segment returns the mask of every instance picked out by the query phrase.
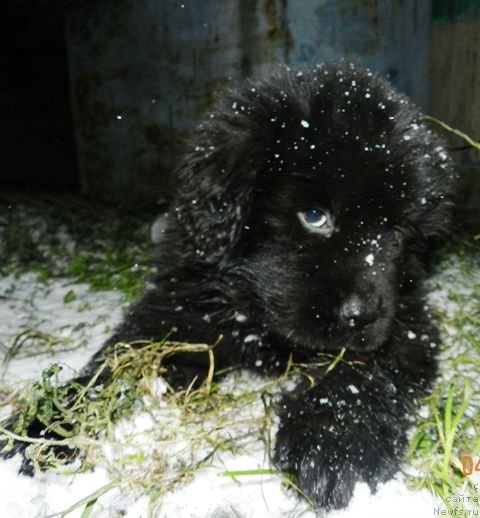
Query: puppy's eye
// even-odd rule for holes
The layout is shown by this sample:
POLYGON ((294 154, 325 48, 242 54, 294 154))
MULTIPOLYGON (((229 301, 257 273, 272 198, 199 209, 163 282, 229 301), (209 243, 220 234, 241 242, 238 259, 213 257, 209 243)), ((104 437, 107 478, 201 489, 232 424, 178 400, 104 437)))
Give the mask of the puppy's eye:
POLYGON ((317 209, 311 209, 302 213, 301 213, 306 223, 316 228, 320 228, 325 226, 328 222, 328 215, 324 211, 317 209))
POLYGON ((397 226, 390 227, 386 227, 383 232, 383 236, 391 242, 395 246, 400 247, 403 242, 405 238, 405 235, 401 228, 397 226))
POLYGON ((301 223, 308 231, 316 233, 326 237, 330 237, 334 229, 333 221, 329 212, 321 209, 308 209, 310 210, 298 212, 297 215, 301 223))

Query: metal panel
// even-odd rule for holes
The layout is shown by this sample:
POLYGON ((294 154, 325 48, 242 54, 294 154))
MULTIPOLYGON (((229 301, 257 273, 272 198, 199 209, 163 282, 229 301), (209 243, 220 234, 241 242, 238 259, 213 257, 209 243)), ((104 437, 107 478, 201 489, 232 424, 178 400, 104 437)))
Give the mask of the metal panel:
POLYGON ((341 58, 356 59, 383 73, 389 73, 400 88, 424 106, 428 106, 428 39, 430 1, 401 0, 221 0, 102 0, 74 2, 67 12, 67 33, 73 102, 81 172, 85 190, 101 196, 126 201, 156 196, 161 192, 168 192, 168 173, 173 166, 180 141, 211 102, 216 92, 233 80, 261 72, 279 62, 290 63, 316 62, 341 58))

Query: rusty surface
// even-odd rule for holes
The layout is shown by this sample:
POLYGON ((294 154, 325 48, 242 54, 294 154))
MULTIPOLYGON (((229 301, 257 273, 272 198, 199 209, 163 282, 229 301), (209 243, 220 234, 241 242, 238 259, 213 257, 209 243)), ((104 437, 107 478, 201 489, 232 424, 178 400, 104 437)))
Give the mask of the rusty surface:
POLYGON ((374 0, 221 0, 102 0, 97 2, 72 2, 67 13, 67 34, 75 124, 81 174, 85 189, 95 195, 131 202, 135 200, 168 194, 169 175, 187 132, 214 100, 218 91, 237 79, 264 71, 279 62, 288 63, 319 62, 344 57, 362 62, 383 73, 389 73, 400 88, 424 106, 428 106, 428 38, 430 1, 398 0, 390 2, 374 0))

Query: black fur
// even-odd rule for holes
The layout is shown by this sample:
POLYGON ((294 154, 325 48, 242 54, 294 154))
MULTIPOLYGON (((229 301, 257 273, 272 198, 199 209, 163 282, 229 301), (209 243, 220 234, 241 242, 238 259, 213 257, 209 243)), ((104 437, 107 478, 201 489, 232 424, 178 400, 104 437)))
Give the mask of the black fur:
MULTIPOLYGON (((348 505, 356 481, 366 481, 373 490, 397 471, 406 447, 406 433, 415 399, 425 394, 435 374, 436 331, 425 308, 418 282, 422 275, 421 258, 431 238, 444 233, 448 224, 453 178, 450 162, 437 137, 425 126, 417 109, 382 79, 348 63, 291 69, 282 66, 270 76, 227 93, 198 127, 176 172, 178 192, 171 208, 170 225, 158 246, 159 275, 154 286, 132 310, 122 325, 82 372, 86 381, 111 344, 134 339, 161 339, 174 327, 173 339, 213 343, 221 332, 225 339, 215 351, 216 367, 242 366, 269 374, 283 371, 290 354, 296 362, 314 362, 318 353, 346 351, 343 360, 330 371, 317 366, 309 368, 310 377, 282 397, 278 407, 280 422, 274 453, 275 464, 294 475, 298 486, 321 507, 336 508, 348 505), (329 217, 328 231, 317 232, 302 224, 300 214, 311 209, 322 209, 329 217)), ((206 369, 197 356, 186 361, 172 360, 172 379, 181 385, 206 369)))

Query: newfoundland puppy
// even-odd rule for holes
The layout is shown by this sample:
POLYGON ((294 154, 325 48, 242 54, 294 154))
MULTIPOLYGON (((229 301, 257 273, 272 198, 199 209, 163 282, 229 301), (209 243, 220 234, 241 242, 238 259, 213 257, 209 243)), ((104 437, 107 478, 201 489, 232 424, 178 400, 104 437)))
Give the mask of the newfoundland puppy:
MULTIPOLYGON (((419 287, 423 257, 430 239, 443 233, 448 225, 454 173, 441 142, 424 123, 419 111, 385 80, 350 63, 293 68, 281 67, 268 76, 228 91, 198 126, 174 175, 178 190, 167 218, 168 225, 157 247, 158 275, 153 286, 133 309, 102 350, 89 362, 80 379, 86 384, 114 343, 144 339, 162 340, 169 332, 173 340, 214 344, 221 333, 224 339, 214 350, 216 368, 241 367, 270 375, 284 371, 288 361, 302 364, 306 375, 278 398, 279 425, 272 459, 279 468, 293 475, 297 486, 320 507, 339 508, 348 504, 357 481, 365 481, 373 490, 397 471, 404 455, 414 402, 427 393, 436 371, 435 357, 439 339, 419 287)), ((172 356, 168 376, 179 387, 206 373, 208 355, 172 356)), ((108 383, 108 373, 99 381, 108 383)))

